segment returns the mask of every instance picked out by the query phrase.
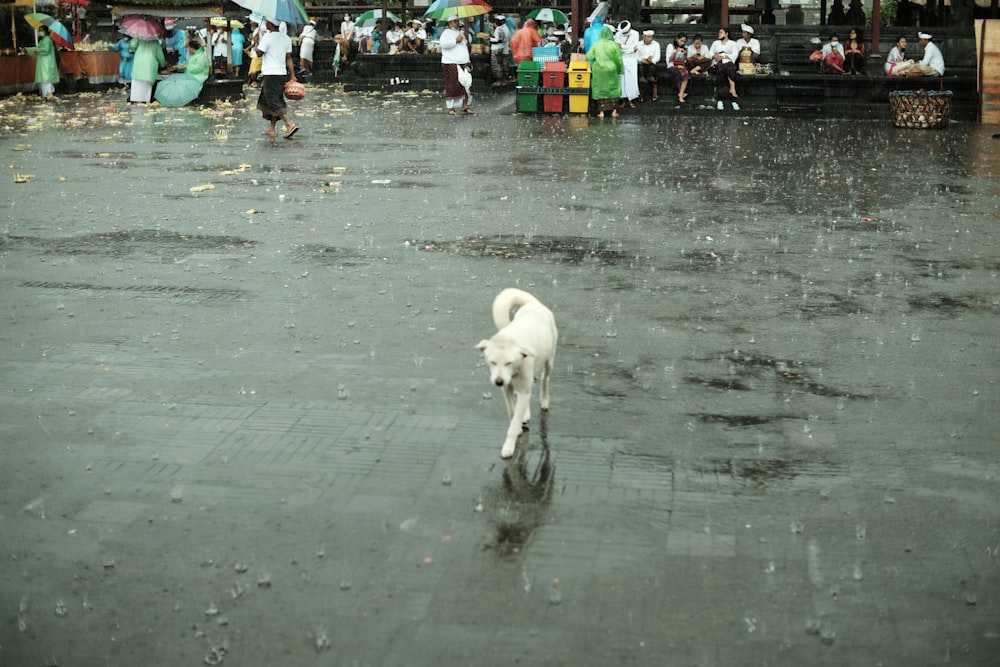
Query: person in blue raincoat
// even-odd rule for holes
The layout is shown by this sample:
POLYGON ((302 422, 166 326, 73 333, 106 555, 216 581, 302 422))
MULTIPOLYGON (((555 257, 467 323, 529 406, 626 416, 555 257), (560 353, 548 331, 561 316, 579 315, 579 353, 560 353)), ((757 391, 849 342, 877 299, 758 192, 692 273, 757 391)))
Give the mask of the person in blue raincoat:
POLYGON ((43 25, 39 29, 42 36, 36 47, 32 47, 27 50, 28 54, 36 56, 35 82, 39 84, 41 96, 47 100, 54 100, 55 85, 60 79, 56 56, 56 48, 52 39, 49 35, 49 28, 43 25))
POLYGON ((591 48, 600 38, 604 24, 603 20, 600 16, 596 16, 589 27, 584 31, 583 44, 584 53, 589 53, 591 48))
POLYGON ((231 40, 232 50, 231 61, 233 69, 233 77, 238 79, 242 77, 242 69, 244 57, 244 51, 246 44, 246 39, 239 28, 234 27, 231 34, 231 40))
POLYGON ((132 77, 132 68, 134 55, 130 48, 131 39, 124 35, 119 41, 111 46, 109 50, 119 53, 118 83, 123 86, 129 85, 132 77))

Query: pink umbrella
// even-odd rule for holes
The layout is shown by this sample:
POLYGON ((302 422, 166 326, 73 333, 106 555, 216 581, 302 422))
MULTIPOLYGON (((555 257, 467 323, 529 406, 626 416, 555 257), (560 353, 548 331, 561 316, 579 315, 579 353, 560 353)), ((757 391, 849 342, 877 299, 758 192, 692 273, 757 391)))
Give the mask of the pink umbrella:
POLYGON ((129 15, 122 22, 119 29, 121 32, 133 38, 145 41, 156 41, 164 32, 164 27, 161 21, 155 18, 136 15, 129 15))

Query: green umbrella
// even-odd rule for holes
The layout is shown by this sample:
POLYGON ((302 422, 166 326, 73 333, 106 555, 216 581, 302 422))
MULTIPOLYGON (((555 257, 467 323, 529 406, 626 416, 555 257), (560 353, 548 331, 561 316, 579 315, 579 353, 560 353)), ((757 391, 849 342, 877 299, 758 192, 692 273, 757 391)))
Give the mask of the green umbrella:
MULTIPOLYGON (((383 18, 381 9, 377 9, 367 11, 359 15, 355 20, 355 28, 362 29, 374 28, 378 20, 383 18)), ((386 16, 389 22, 396 23, 401 23, 402 19, 397 15, 391 12, 387 12, 386 16)))
POLYGON ((157 83, 155 94, 155 99, 162 105, 168 107, 181 107, 195 100, 202 90, 202 82, 190 74, 180 73, 172 75, 157 83))
POLYGON ((543 8, 534 10, 526 15, 526 18, 531 18, 540 23, 558 23, 565 24, 570 22, 569 17, 560 10, 548 8, 543 8))

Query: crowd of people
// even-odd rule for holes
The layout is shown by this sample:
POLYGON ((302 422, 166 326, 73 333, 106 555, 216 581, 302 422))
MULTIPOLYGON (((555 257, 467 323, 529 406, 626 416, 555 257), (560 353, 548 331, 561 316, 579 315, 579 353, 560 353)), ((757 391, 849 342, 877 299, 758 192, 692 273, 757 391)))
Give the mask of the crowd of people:
MULTIPOLYGON (((692 75, 717 76, 727 85, 730 105, 739 110, 737 78, 740 73, 753 73, 762 53, 752 25, 741 24, 739 40, 731 40, 729 28, 721 27, 710 46, 699 33, 690 38, 682 31, 663 49, 652 30, 636 31, 626 19, 615 24, 599 14, 589 18, 581 39, 574 43, 565 24, 540 24, 530 17, 519 23, 502 14, 463 20, 455 13, 440 22, 413 20, 405 30, 401 24, 378 20, 373 26, 359 28, 348 13, 334 39, 343 62, 358 53, 425 54, 432 43, 441 56, 446 110, 450 115, 474 114, 470 41, 476 39, 489 44, 491 85, 500 86, 515 80, 519 64, 532 59, 537 46, 553 46, 562 60, 586 59, 591 67, 591 95, 599 116, 616 116, 622 108, 635 108, 637 102, 658 102, 663 68, 676 90, 677 104, 685 104, 692 75)), ((319 37, 316 20, 311 20, 298 32, 298 71, 292 59, 293 45, 286 26, 269 20, 251 21, 248 36, 228 23, 217 27, 207 21, 204 29, 185 32, 171 19, 165 19, 160 40, 121 39, 110 48, 120 54, 119 82, 130 87, 130 102, 150 103, 157 80, 167 74, 183 74, 203 84, 213 72, 231 72, 240 79, 245 55, 249 60, 247 84, 261 89, 257 106, 269 126, 264 135, 277 137, 276 122, 283 121, 285 138, 292 138, 300 129, 288 116, 284 93, 285 83, 313 73, 315 44, 319 37)), ((862 75, 868 56, 860 28, 853 28, 843 43, 835 32, 814 56, 825 74, 862 75)), ((924 53, 920 62, 906 57, 907 38, 900 36, 883 65, 887 76, 943 76, 945 69, 943 55, 926 32, 917 34, 924 53)), ((37 46, 30 51, 37 56, 36 79, 43 97, 51 100, 59 78, 55 45, 44 26, 37 46)), ((717 100, 717 108, 724 108, 724 100, 717 100)))

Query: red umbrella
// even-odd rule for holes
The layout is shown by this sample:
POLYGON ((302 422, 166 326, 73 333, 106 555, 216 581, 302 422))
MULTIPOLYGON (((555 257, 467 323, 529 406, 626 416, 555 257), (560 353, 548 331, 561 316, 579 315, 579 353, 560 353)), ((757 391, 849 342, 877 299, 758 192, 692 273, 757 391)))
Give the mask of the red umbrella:
POLYGON ((85 7, 89 7, 89 0, 58 0, 58 4, 75 5, 85 7))
POLYGON ((121 32, 133 38, 145 41, 156 41, 164 32, 164 28, 163 24, 160 20, 155 18, 136 15, 129 15, 122 22, 119 29, 121 32))

